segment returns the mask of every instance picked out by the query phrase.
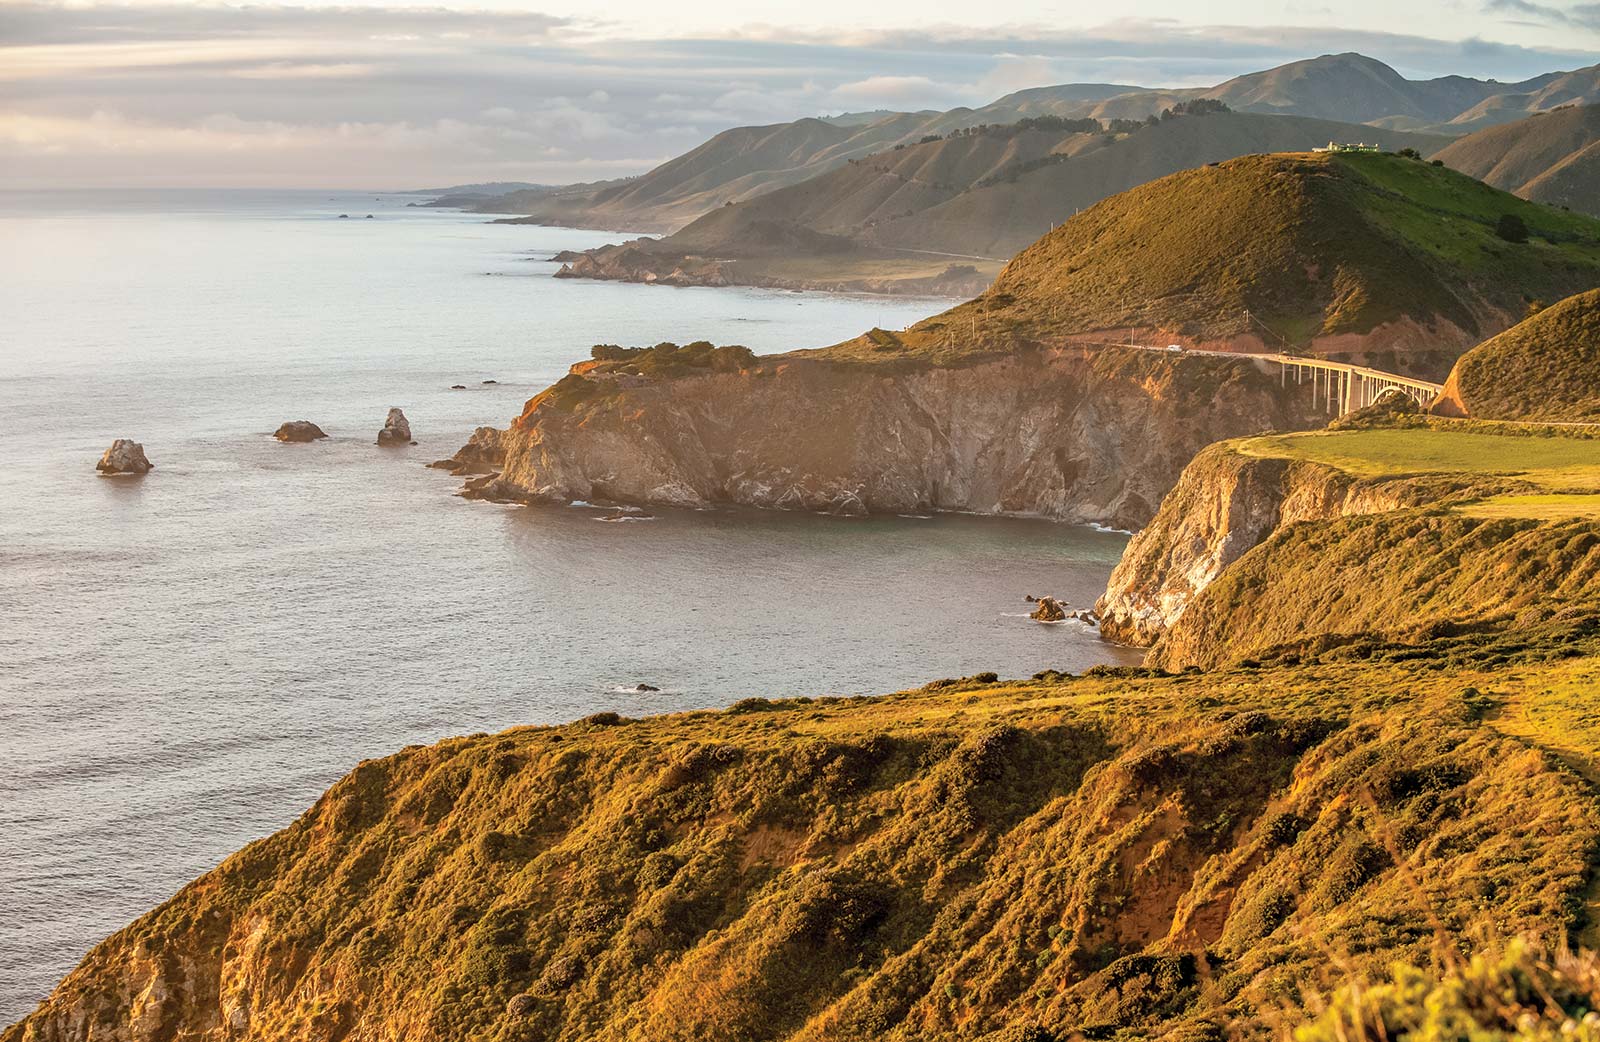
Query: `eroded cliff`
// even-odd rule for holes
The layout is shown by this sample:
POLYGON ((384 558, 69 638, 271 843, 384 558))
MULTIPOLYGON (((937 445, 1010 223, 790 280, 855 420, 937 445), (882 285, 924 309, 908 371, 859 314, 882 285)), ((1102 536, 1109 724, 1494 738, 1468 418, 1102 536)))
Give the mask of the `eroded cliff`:
POLYGON ((1137 646, 1150 646, 1169 631, 1202 592, 1233 563, 1281 529, 1299 522, 1383 512, 1510 488, 1512 483, 1444 476, 1363 479, 1321 463, 1244 454, 1236 444, 1223 443, 1206 448, 1185 470, 1150 525, 1135 534, 1109 581, 1107 592, 1097 605, 1105 637, 1137 646))
POLYGON ((1421 641, 1437 632, 1522 624, 1600 597, 1600 440, 1558 434, 1550 428, 1411 419, 1392 426, 1223 443, 1206 450, 1188 467, 1150 525, 1131 540, 1098 605, 1105 636, 1150 649, 1146 665, 1168 669, 1209 668, 1273 654, 1312 655, 1336 645, 1372 640, 1421 641))
POLYGON ((640 375, 637 366, 586 366, 532 401, 495 446, 502 458, 494 475, 468 482, 468 494, 498 500, 540 502, 597 501, 699 507, 720 503, 841 513, 952 511, 1030 515, 1127 527, 1145 524, 1188 460, 1206 444, 1245 433, 1308 426, 1309 400, 1251 361, 1123 349, 1065 349, 1016 352, 941 367, 906 359, 878 364, 794 355, 752 360, 735 371, 698 370, 676 375, 640 375))

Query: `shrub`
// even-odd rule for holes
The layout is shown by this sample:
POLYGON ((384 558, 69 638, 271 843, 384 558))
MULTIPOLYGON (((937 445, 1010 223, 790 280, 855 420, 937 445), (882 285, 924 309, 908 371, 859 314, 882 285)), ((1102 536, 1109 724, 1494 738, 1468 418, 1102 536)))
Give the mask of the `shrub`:
POLYGON ((1559 1039, 1587 1042, 1600 1038, 1600 1018, 1593 1011, 1600 1003, 1600 960, 1593 953, 1549 955, 1527 942, 1515 941, 1501 949, 1484 951, 1445 970, 1396 963, 1388 981, 1374 984, 1353 981, 1338 992, 1319 1017, 1295 1029, 1295 1042, 1342 1042, 1359 1039, 1414 1040, 1472 1039, 1476 1042, 1554 1042, 1559 1039))
POLYGON ((1495 231, 1500 238, 1510 243, 1527 243, 1529 236, 1529 231, 1524 221, 1515 214, 1505 214, 1500 217, 1496 224, 1495 231))
POLYGON ((535 993, 545 995, 555 995, 569 988, 581 978, 584 968, 583 960, 573 953, 553 958, 541 974, 533 989, 535 993))

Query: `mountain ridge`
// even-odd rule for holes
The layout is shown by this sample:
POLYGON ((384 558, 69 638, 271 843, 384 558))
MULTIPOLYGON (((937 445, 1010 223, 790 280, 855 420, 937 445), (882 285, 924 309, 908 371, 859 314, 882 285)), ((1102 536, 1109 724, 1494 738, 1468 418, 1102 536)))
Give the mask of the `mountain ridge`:
POLYGON ((1238 110, 1329 118, 1348 123, 1395 123, 1386 129, 1457 134, 1577 100, 1600 101, 1600 66, 1545 74, 1513 85, 1455 76, 1412 82, 1374 58, 1349 53, 1321 56, 1234 78, 1212 87, 1137 89, 1102 97, 1102 90, 1121 85, 1063 85, 1020 90, 983 106, 939 112, 893 113, 865 123, 833 126, 842 136, 816 137, 816 148, 807 151, 803 142, 816 133, 801 125, 828 121, 815 117, 763 127, 736 127, 630 181, 634 187, 621 190, 614 184, 566 186, 558 196, 513 193, 479 204, 479 212, 521 214, 531 223, 561 223, 612 230, 671 232, 719 206, 804 180, 870 153, 984 123, 1010 123, 1029 116, 1140 120, 1194 98, 1219 100, 1238 110), (787 159, 758 171, 740 168, 742 153, 776 137, 794 141, 797 149, 787 159), (686 164, 700 171, 727 170, 721 181, 682 179, 686 164))

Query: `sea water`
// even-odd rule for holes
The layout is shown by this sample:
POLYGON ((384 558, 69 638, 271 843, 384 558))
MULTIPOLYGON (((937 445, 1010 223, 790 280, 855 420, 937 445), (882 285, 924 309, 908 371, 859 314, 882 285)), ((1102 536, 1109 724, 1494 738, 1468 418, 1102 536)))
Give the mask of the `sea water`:
POLYGON ((1124 537, 1044 522, 953 517, 852 520, 747 511, 666 512, 647 522, 607 523, 592 509, 502 507, 457 499, 459 480, 422 464, 451 454, 478 424, 504 424, 593 344, 709 340, 769 351, 832 343, 872 327, 901 328, 949 303, 726 289, 678 289, 552 279, 554 252, 616 240, 613 234, 488 223, 480 216, 406 206, 410 197, 343 193, 0 193, 0 1025, 22 1016, 91 946, 242 846, 287 824, 357 761, 446 736, 573 719, 601 709, 636 715, 729 704, 735 699, 887 691, 990 669, 1011 677, 1134 659, 1078 624, 1043 626, 1025 618, 1024 593, 1050 593, 1086 606, 1102 588, 1124 537), (157 468, 143 479, 99 477, 92 464, 115 437, 140 440, 157 468), (419 445, 390 451, 372 444, 389 406, 404 408, 419 445), (279 445, 269 434, 294 418, 318 422, 332 437, 311 445, 279 445))

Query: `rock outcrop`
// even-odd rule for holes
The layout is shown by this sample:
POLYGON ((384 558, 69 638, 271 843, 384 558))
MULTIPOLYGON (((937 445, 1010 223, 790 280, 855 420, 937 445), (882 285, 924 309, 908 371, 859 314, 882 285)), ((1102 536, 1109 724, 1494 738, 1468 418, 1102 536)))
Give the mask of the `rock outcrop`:
POLYGON ((96 465, 96 470, 105 475, 142 475, 153 469, 153 465, 146 456, 142 445, 129 439, 116 439, 106 451, 96 465))
MULTIPOLYGON (((894 275, 895 270, 904 266, 907 254, 864 251, 847 243, 807 245, 794 251, 802 255, 833 260, 833 265, 819 264, 817 274, 796 275, 789 266, 765 256, 734 259, 672 251, 647 238, 581 252, 565 252, 555 257, 564 263, 554 277, 619 281, 651 285, 716 287, 739 286, 828 292, 969 297, 981 292, 992 281, 995 265, 987 265, 985 271, 970 263, 954 262, 925 275, 894 275)), ((794 253, 784 253, 783 260, 793 259, 794 253)))
POLYGON ((408 420, 400 408, 393 407, 389 409, 384 427, 377 434, 377 444, 381 446, 400 446, 414 444, 408 420))
POLYGON ((699 508, 718 503, 848 514, 948 511, 1025 515, 1129 527, 1145 524, 1192 455, 1216 440, 1259 431, 1308 427, 1307 401, 1248 360, 1118 349, 1020 352, 943 368, 921 363, 853 363, 793 355, 762 359, 739 371, 660 378, 594 370, 590 362, 532 401, 507 432, 480 431, 445 467, 465 474, 493 467, 499 472, 473 481, 463 494, 500 501, 634 503, 699 508))
POLYGON ((279 441, 289 443, 306 443, 329 436, 316 424, 306 420, 284 422, 275 432, 274 437, 279 441))
POLYGON ((507 432, 492 427, 484 426, 475 429, 468 442, 451 457, 428 464, 432 468, 446 470, 455 475, 485 475, 497 473, 504 465, 505 454, 503 442, 507 432))
POLYGON ((1030 613, 1030 618, 1043 622, 1054 622, 1063 621, 1068 617, 1068 613, 1062 603, 1054 597, 1046 596, 1035 599, 1030 596, 1028 600, 1036 605, 1034 611, 1030 613))

